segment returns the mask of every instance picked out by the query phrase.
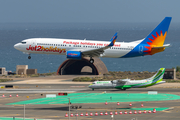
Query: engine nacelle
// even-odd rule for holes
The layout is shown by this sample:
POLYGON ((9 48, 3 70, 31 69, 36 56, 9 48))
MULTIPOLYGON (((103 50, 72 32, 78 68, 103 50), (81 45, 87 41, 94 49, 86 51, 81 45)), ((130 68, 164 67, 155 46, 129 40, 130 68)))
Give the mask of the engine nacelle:
POLYGON ((111 83, 116 84, 118 83, 118 80, 112 80, 111 83))
POLYGON ((72 59, 82 59, 82 53, 77 51, 67 51, 67 55, 66 53, 67 58, 72 59))

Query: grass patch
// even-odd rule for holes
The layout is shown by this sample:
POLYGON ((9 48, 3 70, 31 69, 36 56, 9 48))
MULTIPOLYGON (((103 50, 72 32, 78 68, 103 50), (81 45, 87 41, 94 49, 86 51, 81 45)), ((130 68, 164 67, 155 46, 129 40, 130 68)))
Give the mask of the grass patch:
POLYGON ((13 79, 0 79, 0 82, 4 82, 13 81, 13 79))
POLYGON ((75 78, 71 81, 78 82, 91 82, 99 80, 99 81, 106 80, 106 79, 101 78, 103 77, 78 77, 76 78, 75 78))
POLYGON ((75 78, 71 81, 80 82, 92 82, 93 81, 92 78, 88 77, 79 77, 75 78))
POLYGON ((176 80, 166 79, 165 81, 168 83, 180 83, 180 80, 176 80))
POLYGON ((37 74, 34 74, 30 75, 30 77, 39 77, 39 75, 37 74))
POLYGON ((42 73, 38 75, 40 76, 46 76, 57 75, 57 72, 52 72, 50 73, 42 73))

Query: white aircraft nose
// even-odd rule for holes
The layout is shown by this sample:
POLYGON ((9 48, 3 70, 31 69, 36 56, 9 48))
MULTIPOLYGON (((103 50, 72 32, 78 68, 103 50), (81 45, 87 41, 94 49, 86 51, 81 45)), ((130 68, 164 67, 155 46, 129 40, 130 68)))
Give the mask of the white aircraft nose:
POLYGON ((87 87, 92 88, 92 84, 91 84, 87 87))
POLYGON ((14 48, 18 50, 19 50, 19 43, 18 43, 14 45, 14 48))

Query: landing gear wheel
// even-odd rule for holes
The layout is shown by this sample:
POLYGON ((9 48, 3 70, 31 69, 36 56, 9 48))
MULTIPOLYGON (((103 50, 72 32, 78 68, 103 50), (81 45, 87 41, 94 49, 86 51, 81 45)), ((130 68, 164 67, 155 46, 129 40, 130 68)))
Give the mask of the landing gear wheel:
POLYGON ((92 91, 94 91, 94 88, 92 88, 92 91))
POLYGON ((94 59, 91 58, 89 62, 92 64, 94 63, 94 59))
POLYGON ((125 90, 127 89, 122 88, 122 90, 126 91, 125 90))
POLYGON ((31 59, 31 56, 28 56, 28 59, 31 59))

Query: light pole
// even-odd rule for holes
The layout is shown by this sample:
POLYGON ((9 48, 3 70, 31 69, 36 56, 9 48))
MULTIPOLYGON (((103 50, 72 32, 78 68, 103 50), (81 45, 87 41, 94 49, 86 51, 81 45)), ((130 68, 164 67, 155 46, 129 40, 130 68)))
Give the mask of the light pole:
POLYGON ((24 106, 24 116, 23 120, 25 120, 25 103, 24 106))
POLYGON ((76 120, 77 120, 77 116, 78 112, 77 114, 77 108, 79 107, 76 107, 76 120))
POLYGON ((79 109, 83 107, 81 105, 79 106, 72 106, 71 105, 72 109, 76 109, 76 120, 78 120, 78 111, 77 113, 78 109, 77 111, 78 107, 79 109))
POLYGON ((69 120, 70 120, 70 98, 68 98, 69 100, 69 115, 68 116, 69 120))
POLYGON ((112 120, 113 120, 113 117, 115 116, 111 115, 112 120))

